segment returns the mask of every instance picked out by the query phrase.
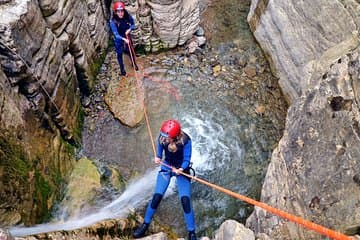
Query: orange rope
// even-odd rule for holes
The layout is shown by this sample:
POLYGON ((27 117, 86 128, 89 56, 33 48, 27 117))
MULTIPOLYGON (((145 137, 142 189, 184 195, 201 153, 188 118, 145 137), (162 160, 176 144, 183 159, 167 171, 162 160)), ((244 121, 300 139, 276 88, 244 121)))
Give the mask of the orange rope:
MULTIPOLYGON (((352 238, 341 233, 332 230, 299 217, 293 215, 281 210, 277 209, 266 204, 252 199, 219 186, 197 177, 183 172, 179 173, 183 175, 203 184, 208 186, 217 190, 233 197, 241 200, 253 205, 261 208, 265 210, 278 216, 282 217, 291 221, 302 225, 309 229, 313 230, 319 233, 334 239, 339 240, 352 240, 352 238)), ((161 164, 169 168, 173 169, 174 168, 163 162, 161 164)))
MULTIPOLYGON (((217 185, 192 175, 182 172, 178 172, 181 174, 196 181, 201 183, 226 194, 233 197, 241 200, 253 205, 261 208, 269 212, 278 216, 299 224, 307 228, 317 232, 331 238, 338 240, 352 240, 353 238, 320 225, 316 224, 312 222, 288 213, 279 209, 277 209, 266 204, 255 200, 217 185)), ((148 116, 144 102, 143 96, 141 100, 146 122, 147 128, 151 141, 154 154, 154 157, 156 157, 156 150, 152 134, 148 116)), ((133 67, 135 68, 134 56, 132 56, 132 48, 130 40, 128 36, 127 36, 130 53, 133 67)), ((175 169, 173 167, 163 162, 161 164, 171 169, 175 169)), ((139 81, 137 74, 135 74, 137 81, 139 81)))

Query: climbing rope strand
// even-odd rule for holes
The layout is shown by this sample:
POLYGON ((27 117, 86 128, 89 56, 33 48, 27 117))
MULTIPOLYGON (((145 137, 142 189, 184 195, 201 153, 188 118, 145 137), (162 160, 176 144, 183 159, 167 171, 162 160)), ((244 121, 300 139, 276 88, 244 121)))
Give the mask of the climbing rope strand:
MULTIPOLYGON (((130 54, 132 65, 135 71, 135 62, 136 60, 135 51, 132 45, 131 40, 129 35, 126 35, 126 37, 128 41, 128 46, 130 54)), ((137 78, 137 74, 135 73, 136 78, 137 78)))
POLYGON ((139 101, 141 102, 141 106, 143 110, 146 122, 147 129, 151 142, 154 158, 156 157, 156 150, 154 140, 151 129, 150 122, 146 107, 144 101, 145 101, 145 97, 143 93, 141 93, 141 87, 140 80, 135 69, 135 57, 137 56, 133 56, 134 50, 131 43, 130 38, 127 34, 128 44, 128 46, 132 63, 132 64, 135 74, 137 85, 138 98, 140 98, 139 101))
POLYGON ((144 113, 146 121, 148 131, 151 141, 153 151, 154 155, 154 159, 157 155, 156 154, 156 150, 154 142, 153 137, 150 126, 149 119, 147 112, 144 106, 143 110, 144 108, 144 113))
MULTIPOLYGON (((270 206, 264 203, 255 200, 250 198, 217 185, 192 175, 182 172, 179 173, 183 175, 205 185, 224 193, 228 195, 241 200, 250 204, 261 208, 269 212, 278 216, 299 224, 307 228, 334 239, 337 240, 352 240, 352 238, 343 234, 314 223, 301 218, 270 206)), ((151 140, 154 155, 156 158, 156 151, 153 138, 148 116, 146 108, 144 102, 144 98, 142 98, 142 106, 144 111, 146 122, 148 132, 151 140)), ((135 71, 135 64, 131 49, 130 51, 132 64, 135 71)), ((163 162, 161 164, 173 170, 173 167, 163 162)), ((129 49, 132 48, 130 41, 128 37, 129 43, 129 49)), ((135 75, 138 82, 139 81, 138 77, 139 76, 135 75)))

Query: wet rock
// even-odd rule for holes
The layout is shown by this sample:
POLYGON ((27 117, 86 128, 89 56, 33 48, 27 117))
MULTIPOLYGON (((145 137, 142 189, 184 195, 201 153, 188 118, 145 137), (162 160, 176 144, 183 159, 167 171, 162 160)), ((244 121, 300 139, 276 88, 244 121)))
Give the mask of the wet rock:
MULTIPOLYGON (((8 230, 2 229, 0 227, 0 239, 3 240, 14 240, 14 239, 11 235, 8 230)), ((1 5, 1 1, 0 3, 1 5)))
POLYGON ((255 240, 255 236, 253 232, 249 229, 244 226, 244 225, 233 220, 226 220, 225 222, 221 224, 220 228, 216 231, 215 235, 214 240, 233 240, 240 239, 255 240))
POLYGON ((84 108, 85 106, 85 108, 89 107, 90 103, 91 103, 91 99, 88 97, 83 97, 82 100, 82 104, 84 108))
POLYGON ((245 73, 247 77, 252 78, 256 76, 257 75, 256 68, 253 66, 246 66, 244 69, 244 73, 245 73))
POLYGON ((217 65, 212 68, 212 69, 214 77, 217 77, 221 71, 221 65, 217 65))
POLYGON ((101 190, 100 175, 96 166, 89 160, 85 158, 80 158, 82 159, 78 160, 71 175, 67 188, 67 192, 63 202, 59 204, 64 207, 65 212, 63 213, 67 216, 72 217, 79 216, 85 209, 89 209, 90 207, 91 200, 96 196, 97 192, 101 190), (81 183, 81 187, 79 187, 79 183, 81 183))
POLYGON ((205 33, 204 29, 200 26, 196 32, 195 31, 195 35, 201 37, 199 36, 204 36, 205 34, 205 33))
POLYGON ((255 112, 258 114, 263 114, 266 110, 265 106, 261 105, 257 105, 255 109, 255 112))
POLYGON ((360 174, 358 173, 353 176, 353 180, 360 188, 360 174))
POLYGON ((130 127, 134 127, 139 124, 142 120, 144 116, 143 107, 143 100, 144 96, 137 94, 141 94, 142 88, 138 89, 136 82, 136 78, 132 77, 123 77, 119 82, 118 73, 114 71, 112 73, 112 79, 109 84, 107 94, 106 92, 105 101, 113 115, 123 124, 130 127))
POLYGON ((22 219, 21 214, 16 211, 9 211, 5 209, 0 209, 1 216, 0 217, 0 222, 5 223, 10 226, 15 225, 20 223, 22 219))
POLYGON ((188 47, 188 52, 190 53, 194 53, 198 47, 198 44, 196 40, 195 40, 193 41, 192 41, 188 44, 187 49, 188 47))

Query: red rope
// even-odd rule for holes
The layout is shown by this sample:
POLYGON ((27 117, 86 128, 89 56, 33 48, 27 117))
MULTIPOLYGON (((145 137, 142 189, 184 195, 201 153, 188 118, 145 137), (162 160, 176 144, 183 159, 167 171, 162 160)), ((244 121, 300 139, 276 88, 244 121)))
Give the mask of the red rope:
POLYGON ((133 56, 134 49, 133 48, 130 39, 129 35, 127 35, 128 45, 131 59, 135 74, 137 85, 138 98, 140 98, 139 100, 143 109, 144 114, 146 122, 146 124, 151 143, 154 156, 155 159, 156 155, 156 150, 155 145, 152 134, 151 129, 149 118, 146 107, 144 101, 145 97, 143 93, 143 91, 141 91, 141 83, 137 73, 135 70, 135 57, 137 56, 133 56))

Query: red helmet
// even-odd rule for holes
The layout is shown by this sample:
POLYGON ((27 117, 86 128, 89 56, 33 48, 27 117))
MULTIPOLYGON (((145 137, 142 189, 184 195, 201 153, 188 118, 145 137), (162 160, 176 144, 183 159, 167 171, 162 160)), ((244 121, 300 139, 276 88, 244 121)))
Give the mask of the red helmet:
POLYGON ((113 10, 115 11, 120 10, 124 10, 125 8, 125 4, 122 2, 115 2, 113 5, 113 10))
POLYGON ((181 127, 179 122, 175 120, 166 120, 168 121, 164 121, 162 125, 160 130, 160 134, 165 137, 175 138, 179 135, 181 131, 181 127))

